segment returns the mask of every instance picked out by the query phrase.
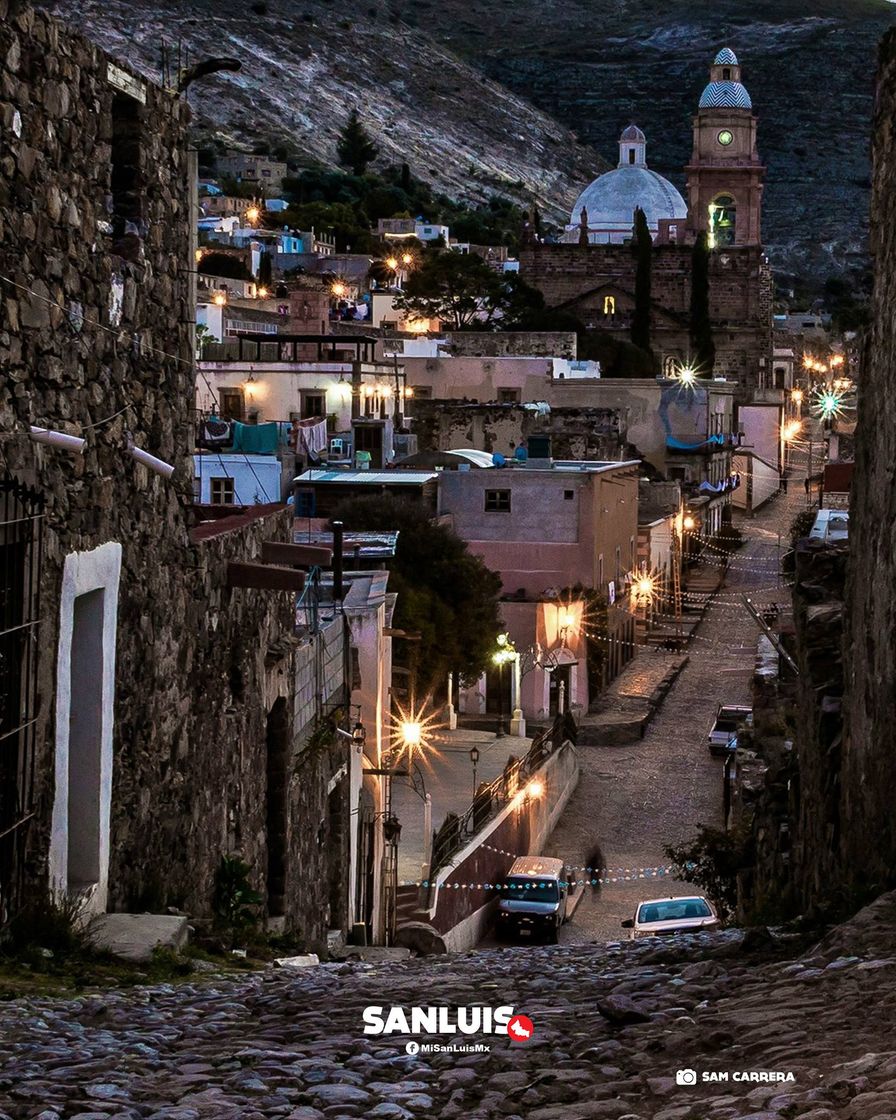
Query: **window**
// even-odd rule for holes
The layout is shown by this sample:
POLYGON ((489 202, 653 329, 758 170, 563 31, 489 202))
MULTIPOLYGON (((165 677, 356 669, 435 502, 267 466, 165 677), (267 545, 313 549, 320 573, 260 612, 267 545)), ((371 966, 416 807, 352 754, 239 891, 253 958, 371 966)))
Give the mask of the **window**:
POLYGON ((575 490, 563 490, 563 498, 568 501, 573 500, 575 495, 575 490))
POLYGON ((432 398, 432 388, 429 386, 412 386, 413 394, 412 392, 413 397, 419 400, 428 400, 432 398))
POLYGON ((736 218, 736 201, 729 195, 723 194, 716 197, 713 202, 709 204, 709 231, 711 248, 735 244, 736 218))
POLYGON ((322 417, 326 415, 326 396, 325 392, 301 390, 301 419, 309 419, 317 417, 322 417))
POLYGON ((636 158, 636 152, 634 148, 630 148, 628 152, 629 164, 634 165, 636 158))
POLYGON ((506 403, 510 404, 519 403, 520 399, 520 390, 515 388, 498 388, 498 399, 499 403, 506 403))
POLYGON ((117 94, 113 97, 112 110, 111 166, 111 188, 113 207, 113 233, 119 238, 127 232, 127 223, 139 223, 142 217, 142 189, 141 156, 142 125, 140 117, 141 106, 138 101, 124 94, 117 94))
POLYGON ((10 476, 0 477, 0 745, 0 926, 14 915, 24 898, 25 842, 34 804, 33 776, 38 714, 37 663, 40 617, 41 560, 43 512, 41 495, 10 476))
POLYGON ((615 565, 616 581, 619 582, 621 578, 621 547, 617 546, 615 550, 615 565))
POLYGON ((605 315, 615 315, 616 311, 616 303, 615 296, 609 295, 604 298, 603 310, 605 315))
POLYGON ((219 404, 220 418, 226 420, 243 421, 245 416, 243 392, 238 388, 222 388, 219 392, 220 399, 219 404))
POLYGON ((486 512, 510 512, 511 506, 511 490, 486 490, 484 508, 486 512))
POLYGON ((234 504, 235 498, 234 480, 228 477, 218 478, 210 478, 210 496, 211 504, 216 505, 225 505, 234 504))

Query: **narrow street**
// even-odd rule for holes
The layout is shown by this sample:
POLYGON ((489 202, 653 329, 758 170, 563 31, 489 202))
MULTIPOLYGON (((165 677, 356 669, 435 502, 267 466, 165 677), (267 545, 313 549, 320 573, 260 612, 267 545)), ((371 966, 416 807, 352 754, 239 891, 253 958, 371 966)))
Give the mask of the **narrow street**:
MULTIPOLYGON (((779 555, 787 549, 790 523, 804 505, 803 486, 792 484, 787 495, 779 494, 752 518, 735 518, 745 534, 745 544, 731 559, 725 582, 710 604, 688 647, 689 660, 639 743, 617 747, 582 746, 580 783, 545 852, 565 859, 569 865, 581 867, 599 844, 609 869, 656 868, 667 864, 662 845, 689 840, 698 824, 721 825, 722 812, 722 761, 710 755, 705 742, 719 702, 749 703, 749 683, 754 666, 758 628, 742 603, 742 593, 748 593, 761 604, 785 598, 779 575, 779 555)), ((587 891, 572 921, 560 935, 565 942, 616 939, 621 935, 620 920, 631 916, 639 899, 692 892, 693 886, 668 879, 609 883, 598 892, 587 891)))

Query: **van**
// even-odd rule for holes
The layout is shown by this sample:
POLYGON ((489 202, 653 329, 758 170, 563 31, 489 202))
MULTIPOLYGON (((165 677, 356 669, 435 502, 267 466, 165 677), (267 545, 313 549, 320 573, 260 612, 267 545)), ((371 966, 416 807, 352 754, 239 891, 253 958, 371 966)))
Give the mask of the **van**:
POLYGON ((534 937, 540 935, 553 944, 557 941, 560 926, 566 921, 569 886, 564 861, 542 856, 525 856, 515 861, 499 886, 498 935, 506 937, 512 935, 534 937))
POLYGON ((817 514, 809 535, 810 539, 823 541, 829 543, 848 540, 848 526, 849 516, 848 511, 837 509, 820 509, 817 514))

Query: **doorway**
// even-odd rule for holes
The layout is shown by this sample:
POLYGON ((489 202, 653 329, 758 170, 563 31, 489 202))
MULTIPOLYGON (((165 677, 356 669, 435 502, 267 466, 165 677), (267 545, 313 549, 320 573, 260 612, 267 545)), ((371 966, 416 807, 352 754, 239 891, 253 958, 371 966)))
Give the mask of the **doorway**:
POLYGON ((564 711, 569 711, 571 702, 570 692, 572 664, 557 666, 549 675, 549 715, 553 717, 560 714, 560 701, 561 683, 564 699, 564 711))
POLYGON ((280 697, 268 713, 266 721, 266 820, 267 842, 267 911, 269 917, 279 917, 285 915, 287 867, 287 799, 290 746, 289 712, 285 698, 280 697))

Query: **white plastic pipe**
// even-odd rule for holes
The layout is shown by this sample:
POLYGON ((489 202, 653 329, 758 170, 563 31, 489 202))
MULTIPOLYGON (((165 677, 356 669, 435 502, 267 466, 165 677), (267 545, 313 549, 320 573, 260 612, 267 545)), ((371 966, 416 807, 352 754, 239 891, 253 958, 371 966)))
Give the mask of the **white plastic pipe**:
POLYGON ((77 454, 82 454, 86 447, 86 439, 64 433, 31 425, 30 430, 30 438, 36 442, 47 444, 77 454))
POLYGON ((150 470, 166 479, 170 479, 174 473, 175 467, 161 460, 137 447, 133 445, 129 447, 129 454, 138 462, 145 466, 150 470))

